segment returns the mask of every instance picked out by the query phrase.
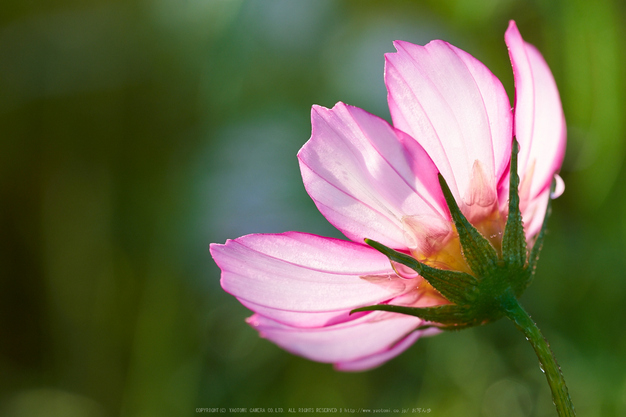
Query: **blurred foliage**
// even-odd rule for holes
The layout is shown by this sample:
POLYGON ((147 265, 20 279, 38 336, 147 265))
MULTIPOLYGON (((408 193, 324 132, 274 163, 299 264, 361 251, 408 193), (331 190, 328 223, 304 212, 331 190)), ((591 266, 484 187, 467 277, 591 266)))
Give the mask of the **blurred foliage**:
POLYGON ((196 414, 196 407, 338 407, 431 408, 433 416, 554 416, 548 389, 531 348, 505 320, 485 327, 423 339, 404 354, 371 372, 348 374, 290 355, 261 338, 242 321, 250 313, 219 287, 219 271, 208 254, 208 244, 250 233, 295 230, 340 237, 316 210, 302 186, 295 154, 310 135, 309 106, 347 102, 389 119, 383 76, 383 53, 393 51, 391 40, 400 39, 422 44, 439 37, 470 52, 493 70, 513 97, 513 82, 503 37, 509 18, 516 20, 524 37, 542 50, 560 86, 569 130, 568 152, 562 174, 568 189, 556 202, 536 280, 522 300, 553 345, 580 416, 626 416, 626 334, 622 331, 626 308, 626 199, 624 163, 624 5, 616 0, 427 0, 423 1, 307 0, 72 0, 6 1, 0 5, 0 228, 0 414, 6 416, 182 416, 196 414))

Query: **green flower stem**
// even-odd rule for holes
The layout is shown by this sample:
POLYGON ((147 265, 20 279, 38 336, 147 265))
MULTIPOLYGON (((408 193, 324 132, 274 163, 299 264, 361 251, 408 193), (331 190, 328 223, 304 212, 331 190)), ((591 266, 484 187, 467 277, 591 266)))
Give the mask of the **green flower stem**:
POLYGON ((558 413, 559 417, 575 417, 575 413, 573 405, 569 395, 567 387, 561 371, 551 350, 548 343, 540 331, 536 324, 518 302, 515 297, 511 295, 503 303, 507 317, 513 321, 518 329, 523 332, 535 351, 540 363, 541 368, 545 374, 552 393, 552 397, 558 413))

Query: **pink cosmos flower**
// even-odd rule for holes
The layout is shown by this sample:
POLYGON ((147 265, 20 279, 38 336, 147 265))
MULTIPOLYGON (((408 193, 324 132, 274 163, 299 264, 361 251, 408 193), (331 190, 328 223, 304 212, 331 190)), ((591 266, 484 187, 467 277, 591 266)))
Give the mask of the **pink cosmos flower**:
MULTIPOLYGON (((222 271, 221 286, 256 313, 247 320, 264 337, 291 352, 316 361, 332 363, 340 370, 353 371, 374 368, 405 350, 421 336, 439 331, 417 329, 425 323, 420 318, 380 310, 349 315, 354 308, 377 304, 425 307, 449 303, 426 280, 402 265, 392 265, 387 257, 363 243, 364 238, 370 238, 437 268, 471 272, 462 255, 459 240, 437 178, 441 172, 464 214, 499 252, 508 209, 509 166, 513 136, 519 143, 520 205, 527 239, 530 243, 541 227, 550 194, 550 184, 562 165, 565 147, 565 124, 560 99, 552 74, 539 51, 523 40, 513 20, 505 33, 515 79, 515 106, 513 111, 502 84, 485 66, 469 54, 439 39, 424 46, 396 40, 397 52, 386 54, 385 79, 393 125, 360 109, 340 103, 331 109, 312 107, 312 137, 298 153, 304 185, 322 214, 352 241, 334 239, 296 232, 250 235, 211 246, 211 253, 222 271)), ((557 181, 556 196, 563 191, 562 181, 557 181)))

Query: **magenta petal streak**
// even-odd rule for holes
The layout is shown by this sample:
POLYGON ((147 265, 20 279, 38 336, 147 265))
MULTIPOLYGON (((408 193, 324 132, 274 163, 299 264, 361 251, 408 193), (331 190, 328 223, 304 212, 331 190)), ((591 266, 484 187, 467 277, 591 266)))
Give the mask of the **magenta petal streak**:
MULTIPOLYGON (((420 261, 441 268, 467 271, 437 177, 440 172, 446 179, 464 215, 499 248, 507 207, 510 153, 514 133, 520 145, 519 164, 521 208, 528 240, 535 238, 545 215, 551 183, 561 166, 565 149, 565 123, 558 91, 549 68, 536 48, 524 42, 513 20, 505 34, 515 78, 515 107, 513 112, 502 84, 483 64, 465 52, 441 40, 422 46, 396 40, 396 53, 386 54, 385 79, 393 125, 360 109, 340 103, 330 109, 314 105, 312 112, 312 136, 298 154, 304 186, 322 214, 351 241, 333 239, 297 232, 251 235, 210 246, 211 254, 222 271, 221 286, 255 313, 247 322, 263 336, 288 351, 316 361, 333 363, 338 370, 356 371, 374 368, 404 351, 421 336, 438 333, 438 329, 416 330, 425 323, 417 317, 378 311, 349 314, 354 308, 381 303, 425 307, 449 303, 422 278, 400 266, 391 264, 386 257, 363 243, 365 237, 417 257, 420 261)), ((560 180, 556 195, 564 189, 560 180)))

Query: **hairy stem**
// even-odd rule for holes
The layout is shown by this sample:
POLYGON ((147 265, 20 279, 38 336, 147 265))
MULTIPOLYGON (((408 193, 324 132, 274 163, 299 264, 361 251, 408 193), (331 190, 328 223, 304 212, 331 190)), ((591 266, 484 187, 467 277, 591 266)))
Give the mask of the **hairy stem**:
POLYGON ((507 317, 512 320, 518 329, 523 332, 527 339, 531 344, 539 360, 542 371, 544 372, 551 390, 554 404, 560 417, 575 417, 575 413, 573 405, 569 395, 567 387, 560 368, 546 340, 543 336, 536 324, 513 296, 510 296, 503 302, 507 317))

